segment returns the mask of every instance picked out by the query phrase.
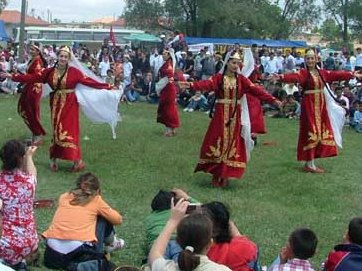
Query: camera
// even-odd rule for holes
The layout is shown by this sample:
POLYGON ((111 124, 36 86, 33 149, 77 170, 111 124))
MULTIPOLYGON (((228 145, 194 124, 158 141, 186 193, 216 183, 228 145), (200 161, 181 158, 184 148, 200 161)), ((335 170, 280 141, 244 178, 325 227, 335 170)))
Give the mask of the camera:
POLYGON ((187 208, 186 213, 187 214, 189 214, 198 209, 201 207, 201 204, 197 203, 190 203, 187 208))

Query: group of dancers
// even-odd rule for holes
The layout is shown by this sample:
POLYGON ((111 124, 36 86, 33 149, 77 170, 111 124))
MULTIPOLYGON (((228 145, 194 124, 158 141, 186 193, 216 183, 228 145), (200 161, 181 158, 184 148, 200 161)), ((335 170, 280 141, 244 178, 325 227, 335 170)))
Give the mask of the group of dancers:
MULTIPOLYGON (((175 57, 172 48, 163 50, 164 63, 159 72, 159 81, 156 85, 156 90, 159 94, 159 104, 157 112, 157 122, 164 124, 166 128, 164 135, 168 137, 175 136, 180 123, 176 98, 178 88, 215 92, 215 103, 214 114, 211 120, 200 151, 200 158, 195 170, 212 174, 212 186, 217 187, 226 187, 231 179, 240 179, 244 172, 253 146, 252 133, 261 133, 265 132, 260 100, 279 107, 282 103, 266 92, 262 86, 252 82, 256 70, 248 49, 244 49, 244 62, 240 51, 231 51, 226 54, 223 69, 209 79, 196 82, 174 81, 175 65, 175 57)), ((53 132, 52 143, 50 147, 50 170, 58 171, 57 159, 73 161, 70 171, 75 172, 85 169, 85 163, 82 159, 80 147, 79 108, 79 98, 76 94, 77 85, 81 84, 96 89, 111 90, 112 86, 89 76, 70 63, 74 57, 69 46, 60 46, 58 53, 58 62, 52 67, 47 68, 38 43, 33 43, 30 48, 31 60, 27 63, 27 74, 19 74, 1 73, 0 78, 10 78, 14 81, 26 83, 19 100, 18 112, 33 134, 33 144, 37 145, 42 144, 45 132, 40 122, 40 109, 39 105, 42 94, 42 84, 47 84, 51 87, 50 94, 51 120, 53 132)), ((270 79, 290 83, 298 83, 302 90, 302 97, 297 159, 305 162, 304 171, 314 173, 324 173, 323 169, 315 165, 314 159, 338 155, 337 148, 341 143, 341 131, 344 121, 344 109, 337 105, 328 89, 328 84, 336 81, 349 80, 355 78, 362 79, 362 72, 328 71, 318 68, 318 57, 315 51, 311 49, 305 52, 306 68, 292 74, 273 74, 270 79)))

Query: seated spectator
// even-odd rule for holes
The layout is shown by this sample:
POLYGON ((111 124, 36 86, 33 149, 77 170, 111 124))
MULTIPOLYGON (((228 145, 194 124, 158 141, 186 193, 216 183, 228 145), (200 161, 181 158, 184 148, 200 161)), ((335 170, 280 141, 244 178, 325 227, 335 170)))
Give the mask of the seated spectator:
POLYGON ((288 271, 293 270, 314 271, 314 270, 308 259, 314 256, 316 249, 318 241, 317 237, 313 231, 309 229, 305 228, 299 228, 292 232, 288 240, 286 247, 283 247, 281 252, 278 258, 274 262, 268 270, 271 271, 288 271))
POLYGON ((113 76, 113 71, 112 69, 108 69, 107 71, 107 75, 105 79, 105 82, 109 84, 114 85, 115 79, 114 74, 113 76))
POLYGON ((362 101, 359 101, 358 104, 358 111, 355 111, 354 114, 353 120, 351 124, 351 125, 355 130, 357 132, 362 133, 362 101))
POLYGON ((1 210, 2 216, 2 235, 0 239, 0 259, 8 265, 17 270, 26 270, 26 259, 36 253, 38 248, 38 237, 36 229, 33 207, 37 180, 36 179, 37 171, 33 161, 33 156, 37 148, 36 146, 25 147, 19 140, 10 140, 1 148, 0 155, 3 165, 0 174, 0 198, 2 202, 2 206, 1 210))
POLYGON ((65 269, 73 264, 90 260, 97 256, 105 251, 110 252, 116 249, 121 249, 124 245, 124 240, 116 238, 113 226, 118 225, 122 223, 122 216, 115 210, 110 207, 103 199, 101 195, 100 186, 98 178, 91 173, 85 173, 78 177, 75 188, 70 191, 65 193, 60 196, 58 206, 50 226, 42 235, 46 240, 46 245, 44 257, 44 264, 47 268, 54 269, 65 269))
POLYGON ((140 96, 143 91, 139 84, 139 83, 136 77, 134 76, 132 76, 131 84, 127 86, 126 85, 125 94, 126 96, 128 101, 131 102, 135 102, 140 100, 140 96))
POLYGON ((213 262, 205 255, 212 243, 212 222, 207 215, 198 213, 193 213, 185 217, 185 216, 189 203, 183 199, 181 199, 174 205, 172 201, 171 208, 171 215, 163 230, 153 244, 149 254, 149 261, 152 271, 162 271, 166 270, 171 271, 185 270, 190 271, 194 270, 217 271, 231 270, 227 267, 213 262), (177 264, 171 260, 166 260, 163 256, 172 234, 177 228, 177 241, 182 248, 177 264))
POLYGON ((344 238, 344 243, 339 245, 335 246, 333 251, 329 253, 324 269, 326 271, 360 271, 362 264, 362 217, 355 217, 350 221, 347 232, 344 238))
MULTIPOLYGON (((13 271, 13 269, 7 266, 5 266, 0 260, 0 270, 5 271, 13 271)), ((0 239, 2 235, 2 216, 0 211, 0 239)), ((2 210, 2 201, 0 198, 0 210, 2 210)))
POLYGON ((208 103, 206 98, 205 97, 201 92, 202 91, 196 91, 194 96, 191 97, 187 106, 184 110, 184 112, 192 112, 196 110, 200 110, 207 111, 208 107, 208 103))
MULTIPOLYGON (((195 203, 197 202, 188 195, 187 193, 180 189, 175 188, 169 191, 160 190, 157 194, 153 199, 151 204, 152 212, 147 216, 145 221, 146 229, 147 246, 149 250, 155 240, 159 235, 165 226, 170 216, 171 211, 170 209, 172 198, 176 202, 182 198, 190 202, 195 203)), ((177 262, 178 255, 182 250, 175 240, 175 236, 172 236, 169 241, 165 250, 164 257, 166 259, 171 259, 177 262)))
POLYGON ((246 271, 259 270, 257 262, 258 258, 258 249, 256 244, 241 234, 235 225, 230 219, 230 215, 228 210, 224 204, 220 202, 212 202, 202 205, 210 215, 213 222, 213 241, 214 241, 207 254, 210 260, 228 267, 234 271, 246 271))
POLYGON ((287 96, 282 102, 282 104, 280 108, 279 107, 279 112, 275 115, 272 117, 281 118, 295 118, 300 116, 300 104, 295 100, 293 95, 287 95, 287 96))
POLYGON ((283 90, 288 94, 286 95, 294 95, 295 92, 298 92, 298 87, 293 83, 288 83, 290 84, 286 84, 283 86, 283 90))

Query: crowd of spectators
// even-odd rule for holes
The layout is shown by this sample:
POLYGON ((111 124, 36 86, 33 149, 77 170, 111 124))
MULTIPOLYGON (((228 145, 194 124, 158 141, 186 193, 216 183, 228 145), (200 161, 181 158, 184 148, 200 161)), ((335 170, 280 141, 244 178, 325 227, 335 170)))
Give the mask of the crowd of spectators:
MULTIPOLYGON (((181 190, 177 189, 169 192, 161 191, 152 202, 152 212, 145 222, 149 253, 147 263, 150 270, 260 270, 258 245, 242 234, 232 221, 227 207, 222 202, 199 203, 181 190), (178 235, 171 235, 176 228, 178 235), (187 209, 192 213, 186 216, 187 209)), ((106 39, 101 48, 90 52, 86 45, 78 44, 73 47, 74 55, 88 68, 108 82, 125 90, 123 100, 130 104, 140 102, 158 103, 158 97, 155 91, 155 83, 158 79, 158 71, 162 64, 162 51, 165 46, 173 46, 176 50, 176 72, 183 74, 187 80, 207 79, 221 69, 223 56, 218 52, 212 53, 207 46, 195 54, 190 52, 178 32, 167 42, 164 37, 160 45, 150 50, 128 47, 111 47, 106 39)), ((74 250, 88 255, 83 262, 96 259, 97 263, 106 259, 99 255, 103 253, 103 248, 110 247, 107 252, 123 247, 124 241, 114 236, 113 226, 122 223, 122 216, 107 204, 101 196, 99 180, 92 174, 88 173, 81 176, 77 181, 74 189, 63 194, 60 198, 58 209, 49 228, 43 235, 46 240, 46 265, 51 268, 64 268, 73 263, 74 250), (77 239, 69 242, 69 237, 78 223, 87 228, 83 235, 77 235, 77 239), (67 214, 77 215, 78 220, 74 217, 70 222, 67 214), (93 246, 98 249, 89 253, 93 246), (98 225, 103 225, 102 230, 97 229, 98 225), (98 232, 102 232, 102 237, 98 237, 98 232)), ((18 270, 26 270, 26 259, 37 251, 39 241, 35 229, 35 219, 32 209, 36 184, 36 169, 32 160, 36 148, 32 147, 28 149, 20 142, 12 140, 3 145, 0 154, 3 164, 0 176, 1 223, 0 256, 4 263, 18 270), (21 223, 25 211, 27 225, 21 223), (27 209, 23 208, 25 204, 29 205, 27 209)), ((273 50, 264 46, 253 46, 252 50, 259 70, 262 75, 259 83, 264 85, 265 89, 283 102, 281 109, 273 116, 285 118, 298 118, 302 96, 297 85, 289 84, 285 85, 275 84, 267 80, 269 74, 294 72, 304 66, 302 54, 294 48, 290 50, 273 50)), ((302 228, 294 231, 290 234, 278 260, 271 265, 270 270, 314 270, 308 261, 315 253, 318 241, 315 233, 309 229, 302 228)), ((362 217, 351 219, 344 243, 337 246, 329 255, 324 267, 326 271, 335 270, 335 266, 348 266, 348 270, 358 270, 362 263, 362 217)), ((349 118, 349 124, 358 132, 362 132, 362 87, 354 82, 345 82, 341 85, 332 83, 331 88, 349 118)), ((189 91, 179 92, 178 101, 186 113, 198 110, 210 111, 214 94, 189 91)), ((362 56, 361 49, 357 49, 356 60, 350 55, 331 56, 325 60, 324 67, 330 69, 362 69, 362 56)), ((9 47, 2 50, 0 58, 0 69, 7 71, 24 71, 23 63, 17 63, 13 49, 9 47)), ((49 64, 53 66, 56 61, 56 46, 43 46, 43 53, 49 64)), ((19 90, 16 83, 5 80, 0 86, 2 92, 15 94, 19 90)), ((236 44, 232 49, 240 51, 240 46, 236 44)))
MULTIPOLYGON (((195 53, 188 50, 188 46, 183 40, 183 35, 176 31, 172 37, 166 39, 165 35, 161 35, 162 42, 154 47, 137 48, 128 46, 111 46, 107 38, 99 49, 90 50, 85 44, 74 44, 73 53, 81 62, 86 67, 102 78, 105 82, 113 84, 125 92, 121 100, 130 104, 140 102, 158 103, 158 96, 155 90, 155 84, 158 79, 158 71, 163 64, 162 53, 163 48, 171 46, 175 49, 176 63, 175 79, 185 78, 190 81, 207 79, 220 70, 223 64, 223 57, 226 52, 212 52, 208 46, 195 53)), ((283 85, 266 80, 270 74, 295 72, 304 67, 303 51, 294 47, 290 49, 270 48, 264 45, 259 48, 255 43, 251 48, 261 78, 257 83, 264 85, 265 89, 283 102, 283 106, 274 115, 275 117, 298 118, 300 113, 299 103, 302 97, 297 84, 287 84, 283 85)), ((357 113, 355 118, 355 112, 359 112, 359 103, 362 99, 362 85, 352 80, 351 82, 345 82, 341 85, 332 85, 331 90, 336 91, 335 95, 345 109, 349 124, 353 127, 359 127, 360 121, 357 113)), ((362 69, 362 53, 361 48, 357 48, 356 52, 344 53, 331 53, 322 61, 323 68, 330 70, 357 70, 362 69)), ((199 110, 208 112, 212 106, 214 99, 213 93, 202 93, 186 90, 178 93, 178 102, 185 112, 191 112, 199 110)), ((17 63, 15 56, 16 48, 10 43, 7 48, 2 49, 0 57, 0 69, 12 72, 25 72, 26 66, 22 63, 17 63)), ((14 94, 21 90, 21 85, 9 79, 7 79, 0 84, 1 92, 14 94)), ((56 46, 47 45, 42 48, 43 54, 50 66, 56 62, 56 46)), ((241 50, 240 44, 235 44, 232 49, 241 50)), ((265 111, 270 109, 266 104, 265 111)))

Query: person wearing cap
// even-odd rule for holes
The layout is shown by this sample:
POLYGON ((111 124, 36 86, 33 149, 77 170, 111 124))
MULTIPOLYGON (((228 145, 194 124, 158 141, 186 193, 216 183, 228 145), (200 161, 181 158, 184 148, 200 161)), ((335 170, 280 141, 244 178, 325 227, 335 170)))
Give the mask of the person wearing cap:
MULTIPOLYGON (((21 117, 30 130, 32 134, 32 141, 34 145, 39 145, 43 144, 43 138, 46 134, 45 130, 41 124, 40 119, 40 103, 42 95, 42 83, 32 83, 30 82, 23 85, 21 94, 19 99, 18 106, 18 112, 21 117)), ((39 42, 35 42, 30 45, 29 52, 31 59, 28 61, 26 70, 28 74, 37 74, 48 65, 42 54, 39 42)))
POLYGON ((362 79, 362 74, 358 72, 338 71, 329 71, 321 69, 317 66, 317 53, 312 49, 308 49, 305 56, 305 60, 306 68, 296 73, 286 74, 273 74, 272 78, 287 83, 298 83, 302 89, 303 98, 301 104, 301 110, 299 136, 297 152, 297 161, 306 161, 302 171, 314 173, 324 173, 324 169, 315 165, 315 159, 337 156, 338 153, 337 146, 341 146, 341 130, 333 126, 338 119, 342 125, 344 124, 345 112, 341 107, 335 105, 332 94, 323 90, 328 82, 330 84, 335 81, 342 81, 354 78, 362 79), (330 120, 334 118, 334 123, 330 120))
POLYGON ((250 93, 262 100, 275 105, 279 106, 280 102, 276 100, 273 96, 264 91, 262 87, 254 84, 240 73, 239 68, 241 61, 241 55, 237 52, 229 52, 225 61, 225 66, 220 73, 213 75, 210 79, 197 82, 179 82, 180 88, 184 89, 189 88, 192 90, 211 91, 215 91, 216 100, 215 103, 215 112, 207 131, 201 148, 199 161, 194 172, 201 171, 213 174, 212 183, 213 187, 224 187, 228 185, 230 178, 240 179, 244 173, 250 150, 250 145, 249 136, 241 137, 241 131, 243 130, 241 97, 246 93, 250 93))

